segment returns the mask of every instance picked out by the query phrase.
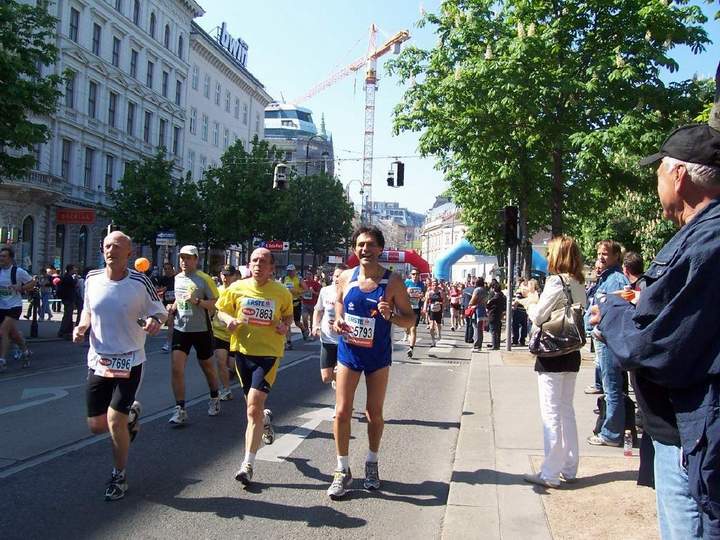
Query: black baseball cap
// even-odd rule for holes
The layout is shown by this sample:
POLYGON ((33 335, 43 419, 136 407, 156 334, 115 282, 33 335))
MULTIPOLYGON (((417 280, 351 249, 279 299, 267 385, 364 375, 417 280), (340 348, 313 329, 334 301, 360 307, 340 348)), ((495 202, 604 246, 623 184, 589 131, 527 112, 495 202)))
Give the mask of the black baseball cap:
POLYGON ((670 134, 662 145, 659 152, 639 160, 639 166, 648 166, 656 163, 665 157, 671 157, 682 161, 716 167, 720 167, 720 132, 705 124, 693 124, 677 128, 670 134))
POLYGON ((225 275, 234 275, 236 272, 236 268, 232 265, 226 265, 222 267, 221 273, 225 275))

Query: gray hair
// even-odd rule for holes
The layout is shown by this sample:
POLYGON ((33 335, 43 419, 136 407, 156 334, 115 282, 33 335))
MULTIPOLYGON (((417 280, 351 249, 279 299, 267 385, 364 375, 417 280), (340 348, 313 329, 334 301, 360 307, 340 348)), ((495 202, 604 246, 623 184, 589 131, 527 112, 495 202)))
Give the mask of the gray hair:
POLYGON ((716 188, 720 187, 720 168, 712 166, 682 161, 668 156, 663 158, 663 163, 670 169, 678 165, 684 166, 687 171, 688 175, 693 183, 701 187, 710 188, 716 188))
POLYGON ((121 231, 117 230, 115 230, 106 235, 105 238, 107 238, 114 235, 115 236, 125 239, 132 248, 132 241, 131 237, 121 231))

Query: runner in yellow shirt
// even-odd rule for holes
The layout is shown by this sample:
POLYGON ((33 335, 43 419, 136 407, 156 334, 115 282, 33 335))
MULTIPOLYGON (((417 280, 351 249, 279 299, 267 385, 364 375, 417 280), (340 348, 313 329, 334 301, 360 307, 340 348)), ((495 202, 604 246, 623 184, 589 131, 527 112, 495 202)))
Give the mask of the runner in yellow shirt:
MULTIPOLYGON (((302 316, 302 308, 301 301, 303 294, 307 289, 305 285, 296 274, 296 268, 293 264, 289 264, 286 269, 288 274, 282 279, 282 284, 292 294, 293 312, 293 318, 295 325, 301 330, 304 340, 309 336, 309 331, 301 320, 302 316)), ((292 349, 291 335, 288 331, 287 338, 287 348, 292 349)))
POLYGON ((286 287, 271 278, 275 263, 272 253, 263 247, 252 252, 249 266, 252 273, 251 278, 234 282, 224 291, 216 305, 218 318, 227 325, 230 334, 230 349, 236 352, 236 367, 247 402, 247 423, 245 443, 246 450, 244 462, 234 477, 247 486, 252 481, 255 456, 262 439, 265 444, 273 444, 272 411, 264 408, 267 396, 275 380, 280 360, 284 353, 284 339, 293 321, 292 295, 286 287))
MULTIPOLYGON (((212 323, 214 350, 214 355, 216 360, 221 387, 219 390, 219 400, 224 401, 234 399, 230 388, 230 371, 233 367, 235 362, 235 353, 231 351, 230 344, 230 333, 224 323, 220 321, 217 315, 213 315, 212 323)), ((223 284, 218 287, 218 292, 222 295, 222 292, 240 277, 233 265, 224 265, 220 273, 220 278, 223 284)))

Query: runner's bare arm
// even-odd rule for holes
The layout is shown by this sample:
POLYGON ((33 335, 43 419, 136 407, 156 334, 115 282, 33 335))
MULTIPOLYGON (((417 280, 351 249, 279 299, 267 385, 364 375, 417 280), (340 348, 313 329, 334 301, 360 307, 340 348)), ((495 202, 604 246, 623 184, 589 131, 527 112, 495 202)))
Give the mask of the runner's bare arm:
POLYGON ((394 307, 395 312, 391 319, 394 324, 404 328, 409 328, 415 325, 416 316, 411 306, 409 296, 402 277, 398 274, 392 274, 386 291, 389 303, 394 307))
POLYGON ((335 315, 334 330, 338 333, 348 333, 348 327, 344 320, 344 303, 343 305, 345 290, 352 276, 353 269, 349 269, 344 271, 338 278, 338 282, 336 287, 337 293, 335 304, 335 315))
POLYGON ((73 342, 77 343, 81 343, 84 341, 85 335, 90 326, 90 320, 91 318, 89 310, 82 309, 80 323, 74 328, 73 333, 73 342))

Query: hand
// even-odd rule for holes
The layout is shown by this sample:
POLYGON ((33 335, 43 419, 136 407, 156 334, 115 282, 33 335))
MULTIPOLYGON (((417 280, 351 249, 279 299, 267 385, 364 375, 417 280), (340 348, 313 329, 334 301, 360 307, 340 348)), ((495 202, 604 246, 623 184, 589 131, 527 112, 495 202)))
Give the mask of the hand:
POLYGON ((319 326, 315 327, 314 327, 312 331, 312 336, 315 338, 321 337, 320 336, 321 331, 319 326))
POLYGON ((230 332, 234 332, 242 323, 242 321, 237 319, 233 319, 227 324, 227 328, 230 332))
POLYGON ((594 326, 598 325, 601 321, 602 317, 599 307, 596 305, 590 306, 590 313, 591 315, 589 319, 589 323, 594 326))
POLYGON ((276 325, 275 329, 277 333, 283 335, 287 334, 289 327, 289 325, 288 325, 281 321, 281 322, 276 325))
POLYGON ((151 336, 157 335, 161 328, 161 323, 152 317, 148 317, 145 322, 143 329, 146 332, 151 336))
POLYGON ((348 334, 352 332, 352 329, 349 324, 342 319, 343 318, 339 318, 335 320, 333 327, 336 333, 344 335, 344 334, 348 334))
POLYGON ((176 306, 174 302, 173 304, 168 305, 167 308, 168 315, 171 317, 173 316, 176 310, 176 306))
POLYGON ((83 343, 85 339, 85 333, 87 329, 87 328, 79 326, 76 326, 73 331, 73 342, 76 343, 83 343))
POLYGON ((389 320, 392 314, 393 310, 393 306, 388 302, 384 298, 384 296, 380 296, 378 303, 378 310, 382 316, 385 320, 389 320))

